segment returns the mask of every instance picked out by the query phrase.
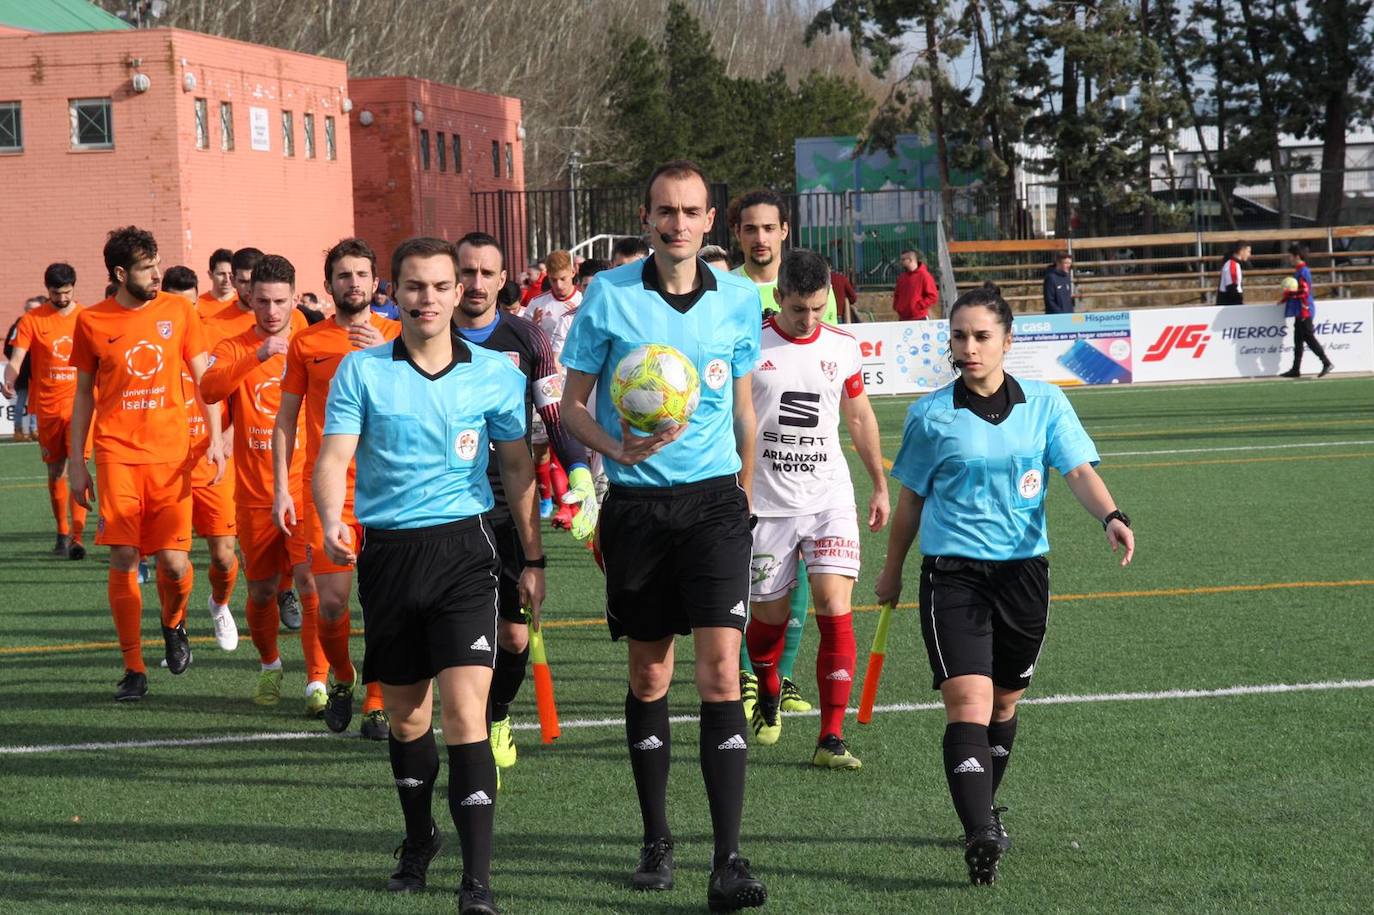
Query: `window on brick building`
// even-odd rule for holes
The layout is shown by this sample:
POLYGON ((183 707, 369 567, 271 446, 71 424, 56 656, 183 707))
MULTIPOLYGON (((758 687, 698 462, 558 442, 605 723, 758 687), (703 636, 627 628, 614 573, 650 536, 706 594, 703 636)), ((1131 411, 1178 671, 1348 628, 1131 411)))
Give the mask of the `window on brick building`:
POLYGON ((332 116, 325 116, 325 132, 326 158, 331 161, 336 160, 337 154, 335 124, 335 118, 332 116))
POLYGON ((514 175, 513 164, 513 144, 509 143, 505 143, 505 155, 506 177, 513 179, 514 175))
POLYGON ((436 147, 438 171, 442 173, 446 171, 447 167, 447 143, 445 135, 442 131, 436 134, 436 147))
POLYGON ((208 104, 206 98, 195 98, 194 103, 195 127, 196 149, 209 149, 208 104))
POLYGON ((500 178, 500 146, 499 141, 493 140, 491 143, 491 158, 494 177, 500 178))
POLYGON ((303 133, 305 156, 308 160, 316 158, 315 130, 315 121, 313 112, 307 112, 303 114, 303 133))
POLYGON ((22 119, 21 103, 16 101, 0 102, 0 152, 17 152, 23 150, 22 119))
POLYGON ((453 169, 455 174, 461 174, 462 170, 462 160, 461 139, 459 135, 453 134, 451 138, 452 146, 452 151, 453 169))
POLYGON ((221 151, 230 151, 234 150, 234 137, 232 103, 228 102, 219 103, 221 151))
POLYGON ((285 157, 294 157, 295 153, 294 136, 294 119, 293 112, 284 110, 281 113, 282 138, 283 152, 285 157))
POLYGON ((421 166, 423 170, 430 170, 430 137, 428 129, 421 129, 419 132, 420 154, 421 166))
POLYGON ((71 141, 73 149, 109 149, 114 147, 113 137, 111 99, 106 98, 73 99, 69 101, 69 111, 71 131, 71 141))

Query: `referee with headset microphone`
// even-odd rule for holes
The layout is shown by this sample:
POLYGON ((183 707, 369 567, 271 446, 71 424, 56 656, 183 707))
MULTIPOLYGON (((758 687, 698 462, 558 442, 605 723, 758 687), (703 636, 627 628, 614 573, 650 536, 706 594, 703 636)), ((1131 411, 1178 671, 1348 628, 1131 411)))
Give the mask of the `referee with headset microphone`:
POLYGON ((496 915, 490 879, 497 774, 487 728, 488 695, 496 657, 500 565, 488 516, 494 501, 486 470, 493 444, 524 556, 517 590, 537 629, 545 590, 543 556, 535 514, 533 464, 525 439, 526 378, 505 355, 466 343, 450 326, 462 288, 458 280, 459 252, 451 241, 421 237, 402 242, 391 256, 403 331, 394 342, 347 354, 333 379, 312 487, 328 554, 337 565, 358 564, 358 595, 365 616, 363 683, 379 682, 390 721, 390 759, 406 830, 387 889, 398 893, 423 890, 429 865, 443 844, 430 809, 440 762, 433 732, 433 681, 437 681, 449 767, 448 806, 460 840, 463 870, 458 903, 459 915, 496 915), (359 545, 341 520, 347 467, 356 454, 356 514, 365 529, 359 545))
POLYGON ((1012 345, 1012 311, 992 284, 961 295, 950 310, 951 360, 960 375, 951 383, 921 398, 910 407, 893 473, 902 486, 890 530, 887 557, 874 589, 880 603, 895 604, 901 595, 903 563, 919 531, 922 560, 919 590, 921 626, 936 689, 941 690, 947 721, 943 742, 945 772, 954 806, 965 830, 965 860, 973 884, 993 884, 1001 857, 1011 845, 993 798, 1009 761, 1017 726, 1016 705, 1031 681, 1045 637, 1049 606, 1049 571, 1044 499, 1047 470, 1058 470, 1081 505, 1102 524, 1113 553, 1123 548, 1122 567, 1132 560, 1135 536, 1095 468, 1100 456, 1062 392, 1050 383, 1015 380, 1003 370, 1003 358, 1012 345))

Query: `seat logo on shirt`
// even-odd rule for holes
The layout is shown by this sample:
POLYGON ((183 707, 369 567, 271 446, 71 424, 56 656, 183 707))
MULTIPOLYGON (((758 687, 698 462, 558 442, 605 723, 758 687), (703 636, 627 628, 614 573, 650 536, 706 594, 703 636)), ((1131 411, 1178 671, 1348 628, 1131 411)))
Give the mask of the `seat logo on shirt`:
POLYGON ((1021 477, 1019 483, 1019 491, 1023 498, 1029 499, 1034 498, 1040 494, 1042 487, 1042 476, 1040 471, 1035 469, 1029 469, 1021 477))
POLYGON ((821 394, 809 392, 783 391, 780 396, 778 418, 778 425, 805 428, 815 428, 819 426, 821 394))
POLYGON ((169 320, 159 320, 156 325, 159 335, 164 339, 170 339, 173 331, 173 322, 169 320))
POLYGON ((145 340, 140 340, 131 346, 125 353, 126 368, 131 375, 142 380, 147 380, 156 376, 164 367, 163 351, 160 346, 145 340))
POLYGON ((465 429, 458 434, 455 444, 455 451, 458 457, 463 460, 472 460, 477 456, 479 445, 479 435, 475 429, 465 429))
POLYGON ((706 366, 703 375, 707 385, 713 390, 719 390, 723 388, 729 376, 729 369, 724 359, 712 359, 706 366))

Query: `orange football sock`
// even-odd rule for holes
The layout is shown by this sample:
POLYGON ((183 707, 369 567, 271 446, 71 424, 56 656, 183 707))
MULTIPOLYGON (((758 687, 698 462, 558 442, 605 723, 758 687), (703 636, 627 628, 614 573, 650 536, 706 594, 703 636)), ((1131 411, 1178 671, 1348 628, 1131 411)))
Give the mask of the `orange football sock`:
POLYGON ((282 573, 279 579, 277 590, 279 594, 294 590, 294 580, 291 571, 287 571, 282 573))
POLYGON ((137 672, 146 673, 140 638, 142 603, 137 571, 120 572, 113 569, 108 570, 107 594, 125 668, 137 672))
POLYGON ((68 536, 70 532, 67 514, 67 507, 69 499, 69 489, 67 479, 63 477, 55 480, 49 478, 48 485, 51 509, 57 524, 57 533, 62 536, 68 536))
POLYGON ((319 611, 319 596, 317 592, 299 591, 298 596, 301 604, 302 624, 300 635, 307 678, 307 682, 326 682, 330 663, 325 650, 322 646, 321 621, 319 611))
POLYGON ((187 609, 194 582, 194 568, 188 561, 187 570, 180 579, 174 579, 165 573, 160 562, 157 567, 157 588, 161 606, 162 625, 172 629, 185 622, 187 609))
POLYGON ((366 690, 366 696, 362 707, 362 711, 364 715, 384 708, 384 704, 380 682, 375 681, 370 683, 365 684, 366 690))
POLYGON ((259 654, 261 663, 265 665, 273 663, 279 659, 278 642, 279 619, 275 599, 260 604, 254 601, 250 596, 246 604, 246 614, 253 643, 259 654))
POLYGON ((80 543, 83 539, 84 531, 88 510, 76 502, 75 498, 68 497, 71 519, 71 536, 74 542, 80 543))
POLYGON ((335 680, 339 682, 350 682, 355 676, 349 650, 350 617, 349 610, 346 606, 340 618, 332 621, 321 618, 319 626, 319 639, 330 666, 334 672, 335 680))
POLYGON ((232 597, 239 569, 238 558, 234 557, 228 569, 222 571, 212 564, 209 570, 208 575, 212 590, 212 598, 217 605, 222 606, 227 605, 232 597))

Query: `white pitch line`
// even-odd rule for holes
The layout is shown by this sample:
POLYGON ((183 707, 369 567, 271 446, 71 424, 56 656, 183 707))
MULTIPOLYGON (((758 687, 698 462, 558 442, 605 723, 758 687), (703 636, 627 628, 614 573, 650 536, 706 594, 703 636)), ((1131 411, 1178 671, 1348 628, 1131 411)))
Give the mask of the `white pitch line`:
MULTIPOLYGON (((1210 689, 1181 689, 1147 692, 1054 695, 1021 700, 1022 705, 1058 705, 1115 702, 1218 698, 1241 696, 1374 688, 1374 679, 1364 679, 1287 684, 1259 684, 1210 689)), ((350 739, 324 731, 294 731, 135 741, 120 741, 0 747, 0 755, 31 755, 66 752, 156 748, 176 748, 315 739, 350 739)), ((560 729, 586 729, 624 726, 624 718, 608 717, 595 719, 573 719, 560 722, 560 729)), ((875 713, 904 713, 939 710, 943 706, 937 702, 899 703, 875 706, 875 713)), ((535 721, 513 725, 515 730, 534 731, 540 727, 535 721)), ((679 715, 669 718, 674 723, 694 722, 698 716, 679 715)), ((789 717, 816 717, 821 713, 814 709, 804 713, 789 713, 789 717)), ((847 713, 856 713, 857 709, 849 708, 847 713)))
POLYGON ((1374 440, 1342 440, 1336 441, 1293 443, 1265 445, 1231 446, 1200 448, 1111 452, 1101 452, 1100 457, 1143 456, 1156 456, 1171 455, 1276 450, 1364 445, 1374 444, 1374 440))

